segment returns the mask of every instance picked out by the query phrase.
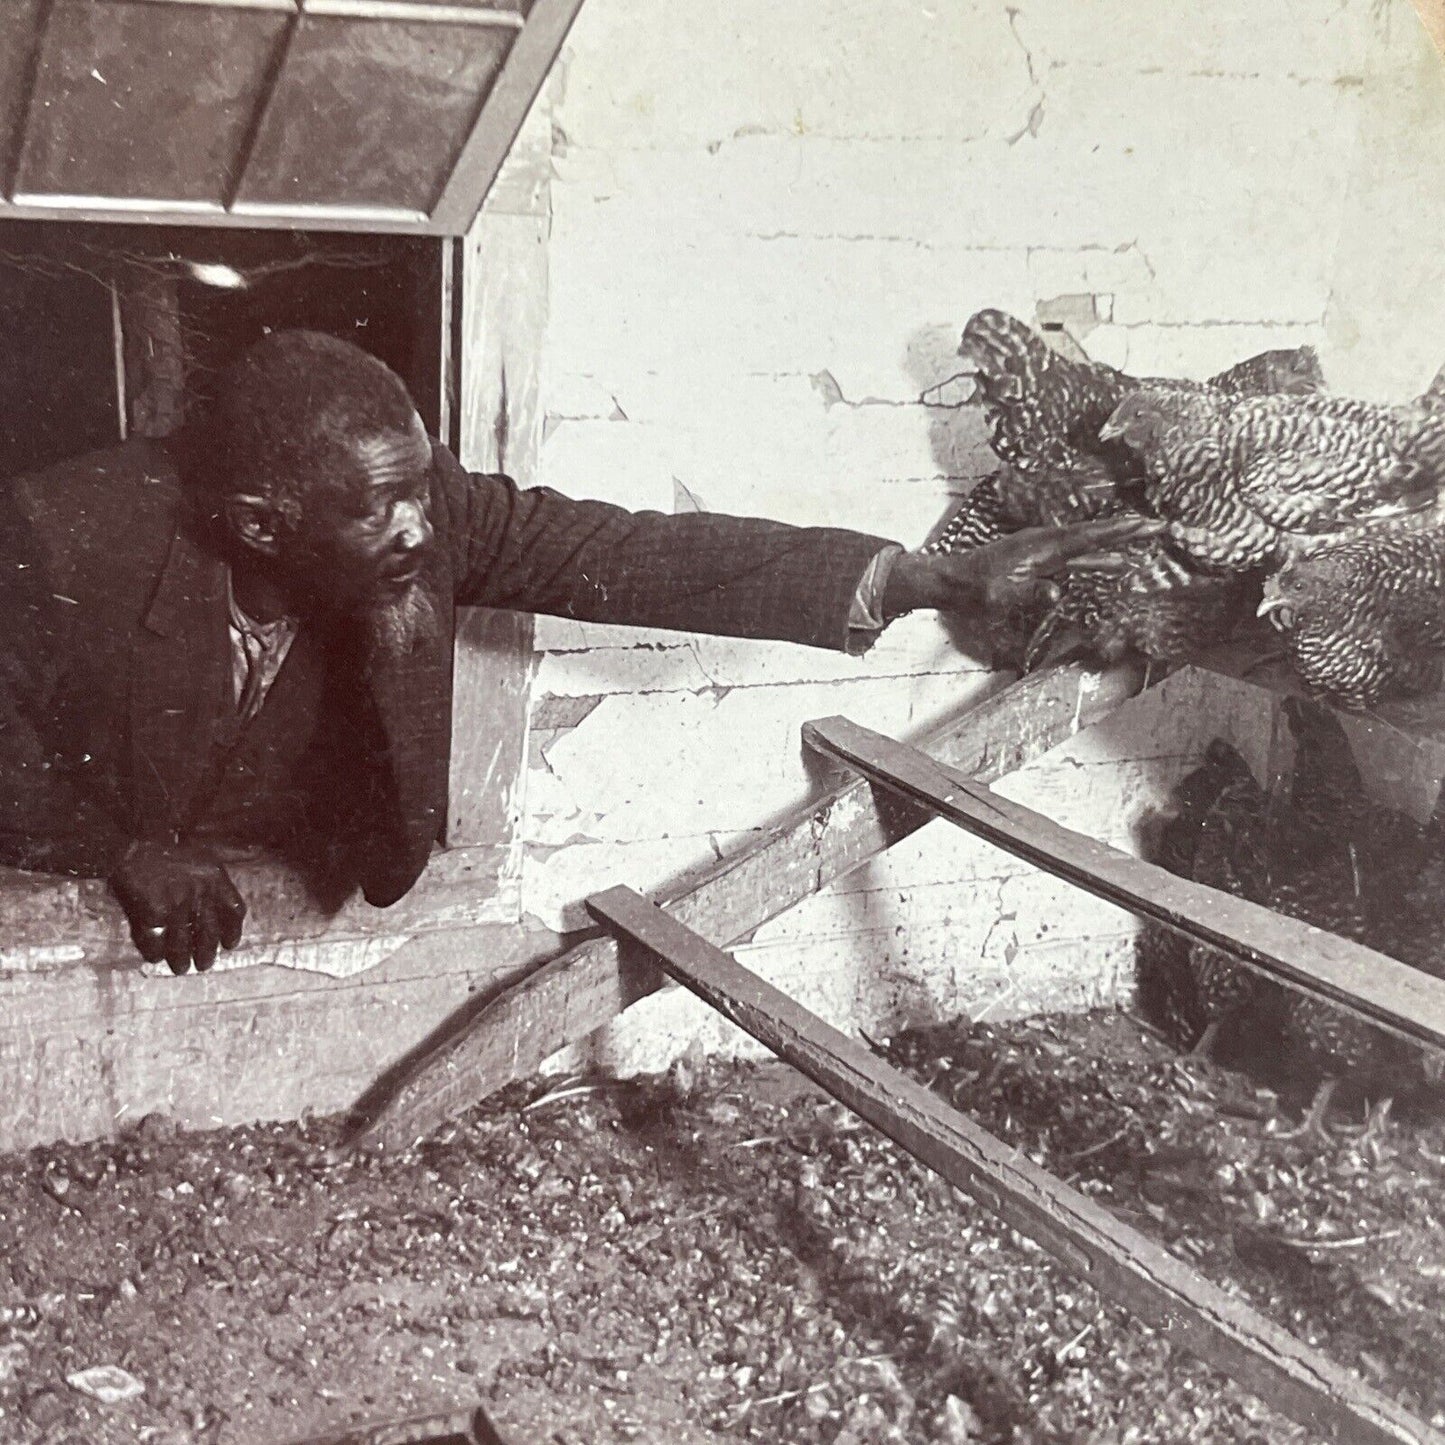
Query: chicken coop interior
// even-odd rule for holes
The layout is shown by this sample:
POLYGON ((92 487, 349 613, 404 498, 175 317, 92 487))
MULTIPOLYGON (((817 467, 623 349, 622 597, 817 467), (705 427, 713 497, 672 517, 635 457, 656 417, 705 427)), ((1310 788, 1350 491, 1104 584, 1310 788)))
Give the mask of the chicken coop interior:
POLYGON ((1252 1445, 1445 1441, 1445 800, 1445 11, 1438 0, 1229 0, 1167 13, 1140 0, 692 5, 638 0, 16 0, 0 20, 0 468, 7 479, 185 423, 236 351, 287 326, 342 335, 388 363, 464 467, 642 511, 734 514, 864 531, 937 556, 994 544, 1026 528, 1140 514, 1154 530, 1062 573, 1046 603, 990 626, 988 648, 931 610, 900 617, 862 654, 467 608, 458 612, 446 824, 420 883, 393 907, 322 906, 295 869, 257 852, 232 869, 249 902, 244 939, 202 974, 142 962, 106 881, 0 868, 0 1440, 168 1445, 767 1441, 803 1445, 1252 1445))

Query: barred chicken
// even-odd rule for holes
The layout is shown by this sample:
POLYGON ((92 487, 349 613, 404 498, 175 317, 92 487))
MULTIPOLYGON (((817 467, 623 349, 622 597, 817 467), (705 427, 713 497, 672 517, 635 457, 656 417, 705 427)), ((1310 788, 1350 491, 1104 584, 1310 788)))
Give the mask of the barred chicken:
POLYGON ((1116 480, 1104 460, 1080 454, 1065 470, 1040 468, 1028 474, 1006 464, 975 484, 939 536, 925 546, 925 552, 946 554, 985 545, 1028 527, 1062 525, 1127 512, 1128 508, 1116 497, 1116 480))
MULTIPOLYGON (((1429 831, 1404 814, 1369 797, 1342 726, 1326 708, 1298 699, 1285 699, 1284 712, 1298 750, 1290 784, 1287 833, 1278 846, 1298 860, 1293 872, 1303 886, 1280 900, 1280 910, 1419 966, 1430 962, 1417 950, 1419 914, 1408 907, 1435 850, 1429 831)), ((1385 1121, 1393 1094, 1419 1086, 1438 1074, 1436 1057, 1311 995, 1291 993, 1281 1033, 1287 1061, 1322 1077, 1301 1131, 1327 1137, 1326 1116, 1336 1089, 1344 1078, 1379 1102, 1369 1125, 1373 1131, 1385 1121)))
MULTIPOLYGON (((1205 882, 1237 896, 1247 896, 1249 879, 1260 872, 1257 850, 1258 831, 1265 814, 1266 797, 1240 753, 1221 738, 1211 741, 1201 762, 1176 784, 1165 808, 1141 821, 1141 856, 1180 877, 1205 882)), ((1225 1033, 1226 1026, 1244 1023, 1257 992, 1266 1000, 1270 989, 1267 981, 1212 949, 1193 943, 1161 924, 1144 921, 1137 941, 1141 1004, 1178 1046, 1207 1057, 1221 1035, 1236 1044, 1238 1029, 1225 1033)))
POLYGON ((1425 695, 1439 691, 1445 678, 1445 525, 1431 511, 1417 525, 1367 528, 1295 553, 1265 583, 1259 609, 1282 632, 1286 656, 1295 672, 1310 690, 1351 708, 1363 709, 1385 699, 1425 695))
POLYGON ((1110 460, 1120 482, 1136 471, 1121 449, 1102 443, 1099 434, 1123 398, 1140 388, 1161 388, 1184 394, 1212 392, 1228 395, 1322 390, 1323 380, 1313 348, 1267 352, 1247 360, 1205 382, 1157 378, 1138 379, 1102 363, 1074 361, 1056 352, 1037 332, 1009 314, 989 308, 976 313, 965 326, 959 352, 975 379, 990 427, 993 450, 1003 460, 1024 473, 1048 472, 1060 480, 1080 454, 1110 460))
POLYGON ((1282 394, 1305 395, 1325 392, 1325 381, 1315 347, 1304 345, 1299 347, 1270 349, 1242 361, 1201 383, 1153 378, 1146 384, 1151 387, 1195 389, 1204 388, 1235 396, 1282 394))
MULTIPOLYGON (((1152 838, 1152 857, 1179 874, 1445 975, 1445 809, 1429 829, 1367 795, 1344 729, 1330 711, 1305 699, 1286 699, 1283 709, 1297 748, 1288 787, 1267 795, 1234 748, 1216 738, 1202 762, 1174 791, 1176 816, 1152 838)), ((1369 1127, 1381 1126, 1393 1095, 1439 1077, 1438 1058, 1307 994, 1277 984, 1206 945, 1190 945, 1186 954, 1192 997, 1178 986, 1179 950, 1162 937, 1141 940, 1141 964, 1151 968, 1156 1012, 1180 1040, 1198 1033, 1195 1052, 1208 1057, 1218 1044, 1277 1052, 1290 1071, 1316 1077, 1319 1085, 1298 1133, 1327 1138, 1326 1116, 1342 1080, 1380 1102, 1369 1127)))
MULTIPOLYGON (((1102 364, 1074 361, 1056 352, 1034 331, 1006 313, 985 309, 966 325, 960 350, 975 378, 990 426, 993 448, 1005 465, 976 486, 942 532, 925 550, 944 553, 981 545, 1025 527, 1062 524, 1139 510, 1142 472, 1127 448, 1100 442, 1099 431, 1122 398, 1141 387, 1237 395, 1266 391, 1313 391, 1324 383, 1312 348, 1272 351, 1250 358, 1207 382, 1136 378, 1102 364)), ((1122 549, 1104 563, 1087 562, 1067 570, 1057 605, 1026 620, 1010 661, 1026 669, 1079 652, 1114 661, 1131 652, 1171 664, 1229 639, 1259 598, 1257 578, 1200 578, 1190 574, 1166 544, 1144 541, 1122 549)))
MULTIPOLYGON (((1128 457, 1099 443, 1099 432, 1112 412, 1136 383, 1111 366, 1068 359, 1049 346, 1040 335, 1012 316, 988 308, 975 314, 964 327, 959 353, 974 378, 996 456, 1016 470, 1063 490, 1062 505, 1074 505, 1067 486, 1072 467, 1081 457, 1110 457, 1127 470, 1128 457)), ((1046 509, 1052 499, 1041 495, 1039 504, 1046 509)))
POLYGON ((1390 930, 1399 902, 1414 885, 1417 874, 1436 850, 1430 831, 1405 813, 1369 796, 1344 727, 1330 708, 1303 698, 1285 697, 1280 705, 1296 749, 1289 781, 1289 804, 1295 829, 1310 837, 1335 837, 1347 840, 1355 879, 1351 892, 1368 891, 1373 904, 1369 925, 1371 945, 1393 954, 1390 930))
POLYGON ((1436 977, 1445 978, 1445 842, 1438 815, 1445 808, 1445 793, 1442 801, 1435 820, 1427 831, 1423 863, 1413 872, 1401 906, 1395 917, 1390 946, 1387 951, 1393 956, 1436 977))
MULTIPOLYGON (((1251 902, 1273 906, 1276 881, 1272 864, 1275 824, 1268 796, 1252 774, 1241 755, 1220 740, 1212 742, 1206 756, 1206 763, 1228 778, 1201 819, 1192 861, 1193 880, 1251 902)), ((1190 946, 1189 961, 1204 1029, 1193 1049, 1197 1055, 1209 1058, 1222 1032, 1240 1025, 1248 1013, 1263 1012, 1273 1016, 1283 1004, 1283 989, 1263 976, 1237 963, 1216 948, 1197 943, 1190 946)))
POLYGON ((1100 435, 1128 446, 1143 464, 1147 509, 1170 522, 1169 538, 1201 569, 1229 574, 1278 565, 1300 546, 1381 519, 1407 515, 1432 505, 1445 474, 1445 416, 1419 404, 1396 409, 1345 398, 1305 395, 1227 397, 1217 393, 1154 389, 1125 396, 1100 435))
POLYGON ((1445 411, 1445 366, 1443 366, 1419 399, 1419 405, 1428 410, 1436 412, 1445 411))
MULTIPOLYGON (((1205 823, 1224 791, 1233 784, 1254 783, 1246 762, 1236 750, 1219 738, 1210 743, 1201 762, 1176 784, 1165 807, 1144 815, 1139 824, 1140 856, 1184 879, 1194 878, 1195 860, 1205 823)), ((1153 921, 1142 920, 1137 939, 1138 984, 1142 1009, 1160 1025, 1168 1038, 1182 1048, 1194 1045, 1207 1022, 1190 965, 1191 944, 1177 932, 1153 921)))
POLYGON ((1186 576, 1178 582, 1172 572, 1173 560, 1166 547, 1156 542, 1142 542, 1119 549, 1119 564, 1100 567, 1081 560, 1067 568, 1060 598, 1039 621, 1024 652, 1023 669, 1030 672, 1046 662, 1083 654, 1111 663, 1132 655, 1167 664, 1179 663, 1230 640, 1253 613, 1259 585, 1254 576, 1186 576))

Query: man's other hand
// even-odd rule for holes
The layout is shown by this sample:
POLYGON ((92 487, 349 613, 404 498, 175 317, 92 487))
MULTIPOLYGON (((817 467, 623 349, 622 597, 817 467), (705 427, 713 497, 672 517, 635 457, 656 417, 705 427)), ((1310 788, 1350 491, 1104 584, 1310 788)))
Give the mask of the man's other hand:
POLYGON ((246 906, 223 865, 205 849, 182 845, 174 846, 138 841, 131 844, 109 882, 130 923, 133 940, 142 957, 153 964, 164 959, 175 974, 185 973, 193 963, 198 971, 207 971, 215 961, 219 947, 234 948, 240 941, 246 906))
POLYGON ((1027 528, 986 546, 951 554, 904 553, 893 566, 884 599, 885 616, 894 617, 918 608, 934 608, 986 626, 992 617, 1006 616, 1057 600, 1058 589, 1049 579, 1078 558, 1162 533, 1166 523, 1132 515, 1068 526, 1027 528))

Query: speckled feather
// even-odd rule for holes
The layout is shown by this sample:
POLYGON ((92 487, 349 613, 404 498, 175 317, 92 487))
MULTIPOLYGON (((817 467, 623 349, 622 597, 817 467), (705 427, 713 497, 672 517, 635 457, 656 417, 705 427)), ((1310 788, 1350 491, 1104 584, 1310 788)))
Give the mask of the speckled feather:
MULTIPOLYGON (((1209 744, 1204 765, 1187 775, 1173 791, 1178 820, 1163 832, 1159 861, 1201 882, 1440 973, 1445 972, 1445 807, 1429 829, 1369 796, 1339 718, 1317 703, 1291 698, 1282 705, 1297 749, 1288 787, 1270 796, 1256 783, 1242 757, 1220 738, 1209 744)), ((1233 1035, 1246 1030, 1252 1047, 1278 1047, 1293 1068, 1329 1078, 1349 1078, 1378 1096, 1417 1086, 1436 1074, 1422 1052, 1318 999, 1272 983, 1208 947, 1189 949, 1195 1023, 1217 1023, 1233 1035)))
POLYGON ((964 330, 959 354, 973 365, 993 449, 1005 467, 977 484, 948 526, 926 550, 945 553, 979 545, 1022 527, 1070 523, 1113 514, 1139 504, 1140 469, 1126 448, 1102 442, 1098 433, 1124 396, 1141 387, 1157 387, 1185 395, 1211 391, 1231 396, 1282 391, 1319 391, 1324 385, 1317 357, 1312 347, 1262 352, 1205 381, 1134 377, 1101 363, 1074 361, 1054 350, 1039 334, 1009 314, 988 308, 972 316, 964 330))
POLYGON ((1322 390, 1323 379, 1315 352, 1309 347, 1268 351, 1245 360, 1206 381, 1134 377, 1102 363, 1070 360, 1052 348, 1041 336, 1017 318, 991 308, 976 313, 965 326, 959 354, 974 364, 996 455, 1023 472, 1049 472, 1070 465, 1074 451, 1111 460, 1122 481, 1135 471, 1121 449, 1101 442, 1098 434, 1123 397, 1143 386, 1185 394, 1212 392, 1233 396, 1322 390))
MULTIPOLYGON (((1283 913, 1390 954, 1397 954, 1403 903, 1430 852, 1425 830, 1408 816, 1369 797, 1342 725, 1326 708, 1298 699, 1286 699, 1283 712, 1297 747, 1286 809, 1282 811, 1273 849, 1282 883, 1273 890, 1272 906, 1283 913)), ((1422 1055, 1399 1039, 1315 997, 1291 991, 1282 1026, 1282 1046, 1291 1062, 1331 1078, 1349 1077, 1372 1092, 1388 1094, 1423 1081, 1422 1055)))
MULTIPOLYGON (((1203 816, 1193 859, 1193 880, 1249 901, 1268 904, 1271 884, 1269 861, 1270 821, 1267 795, 1240 759, 1240 766, 1203 816)), ((1206 944, 1191 945, 1189 961, 1203 1018, 1208 1024, 1229 1024, 1247 1008, 1273 1006, 1279 987, 1206 944)))
MULTIPOLYGON (((1000 311, 983 310, 969 320, 959 352, 974 365, 994 448, 1006 466, 978 484, 926 552, 946 553, 983 545, 1022 527, 1071 523, 1140 509, 1142 473, 1127 449, 1100 441, 1099 431, 1120 399, 1141 387, 1162 388, 1183 396, 1212 391, 1231 396, 1281 390, 1314 391, 1324 385, 1316 354, 1309 347, 1260 353, 1204 382, 1133 377, 1103 364, 1075 361, 1059 354, 1025 324, 1000 311)), ((1031 618, 1032 635, 1020 648, 1025 669, 1051 657, 1056 647, 1076 648, 1111 661, 1132 652, 1170 664, 1227 640, 1257 601, 1257 582, 1190 580, 1177 549, 1153 543, 1122 549, 1123 565, 1109 570, 1083 566, 1066 571, 1059 605, 1031 618)))
MULTIPOLYGON (((1202 761, 1176 783, 1164 808, 1146 813, 1139 821, 1140 855, 1178 876, 1193 879, 1197 852, 1205 822, 1225 789, 1244 780, 1254 784, 1247 764, 1237 750, 1218 738, 1210 744, 1202 761)), ((1148 920, 1142 920, 1136 944, 1140 1005, 1176 1044, 1185 1048, 1195 1043, 1207 1021, 1191 961, 1191 944, 1173 930, 1148 920)))
POLYGON ((1062 638, 1075 634, 1086 640, 1091 654, 1109 663, 1133 654, 1169 665, 1182 662, 1229 640, 1251 616, 1258 596, 1258 582, 1251 576, 1189 576, 1182 585, 1170 579, 1158 587, 1151 584, 1173 560, 1170 549, 1153 541, 1119 547, 1123 569, 1092 569, 1082 564, 1069 568, 1060 600, 1046 613, 1031 637, 1024 658, 1024 670, 1032 670, 1046 660, 1062 638))
POLYGON ((1435 433, 1445 431, 1445 419, 1418 408, 1389 408, 1346 398, 1306 395, 1228 397, 1204 392, 1185 394, 1156 390, 1125 401, 1114 417, 1126 427, 1142 416, 1153 421, 1152 430, 1126 432, 1144 467, 1149 508, 1172 523, 1170 536, 1200 567, 1240 572, 1277 563, 1291 543, 1340 533, 1371 517, 1427 502, 1445 470, 1445 448, 1435 433))
POLYGON ((1009 519, 1000 496, 999 472, 979 480, 962 500, 958 509, 938 536, 921 549, 926 553, 949 554, 985 546, 1006 536, 1018 528, 1009 519))
POLYGON ((993 450, 1004 461, 1024 472, 1054 469, 1067 464, 1072 451, 1099 452, 1098 433, 1118 403, 1136 383, 1114 368, 1097 363, 1079 363, 1059 354, 1027 325, 1001 311, 986 309, 975 314, 964 328, 959 354, 976 366, 979 393, 984 405, 993 450))
POLYGON ((1438 691, 1445 676, 1445 530, 1437 518, 1424 518, 1418 527, 1396 526, 1362 529, 1340 541, 1324 543, 1298 553, 1266 585, 1264 595, 1276 607, 1271 615, 1283 634, 1287 656, 1295 672, 1310 689, 1350 707, 1362 708, 1391 697, 1418 696, 1438 691))

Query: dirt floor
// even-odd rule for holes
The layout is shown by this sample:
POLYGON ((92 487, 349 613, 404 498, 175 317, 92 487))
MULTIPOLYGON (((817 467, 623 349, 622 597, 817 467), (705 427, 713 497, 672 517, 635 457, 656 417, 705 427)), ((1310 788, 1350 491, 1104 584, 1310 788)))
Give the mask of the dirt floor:
MULTIPOLYGON (((520 1445, 735 1440, 863 1445, 867 1442, 1098 1442, 1302 1442, 1300 1432, 1076 1283, 1061 1267, 779 1067, 678 1068, 667 1079, 623 1085, 541 1081, 488 1104, 409 1157, 336 1159, 331 1122, 181 1136, 155 1116, 117 1142, 45 1149, 0 1162, 0 1441, 273 1444, 351 1423, 484 1399, 520 1445), (97 1365, 117 1365, 145 1387, 143 1395, 107 1406, 66 1381, 97 1365)), ((1188 1062, 1125 1014, 959 1028, 896 1040, 890 1052, 980 1121, 1421 1413, 1445 1423, 1444 1122, 1419 1107, 1394 1121, 1382 1144, 1344 1140, 1330 1147, 1277 1138, 1270 1095, 1248 1079, 1188 1062)))

